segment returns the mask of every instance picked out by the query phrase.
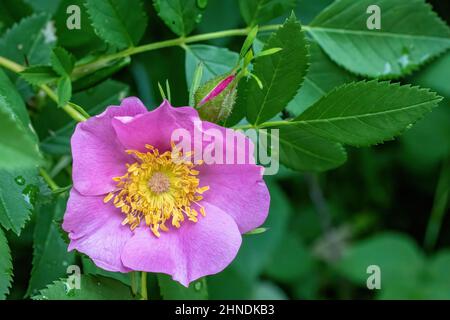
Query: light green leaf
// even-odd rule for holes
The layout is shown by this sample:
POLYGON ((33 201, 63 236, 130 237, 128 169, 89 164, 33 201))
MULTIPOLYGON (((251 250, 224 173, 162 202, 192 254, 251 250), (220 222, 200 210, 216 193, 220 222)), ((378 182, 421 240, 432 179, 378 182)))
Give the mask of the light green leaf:
POLYGON ((3 36, 0 40, 0 55, 23 65, 27 60, 30 65, 39 64, 45 64, 49 62, 52 48, 56 42, 55 31, 49 21, 49 17, 45 14, 37 14, 22 19, 19 23, 12 26, 3 36))
POLYGON ((206 279, 204 278, 198 280, 190 284, 188 288, 185 287, 173 280, 172 280, 170 276, 163 274, 158 274, 157 277, 161 295, 164 300, 208 300, 208 293, 206 279))
POLYGON ((112 44, 120 49, 131 47, 137 44, 144 34, 147 24, 148 17, 140 0, 87 0, 85 4, 91 21, 97 35, 108 43, 112 44))
MULTIPOLYGON (((345 150, 340 144, 330 141, 293 126, 288 126, 284 127, 279 127, 279 148, 280 146, 279 156, 280 162, 287 167, 297 171, 311 171, 318 172, 332 169, 341 165, 346 161, 347 157, 345 150)), ((274 127, 270 129, 278 129, 274 127)))
POLYGON ((36 213, 36 223, 34 231, 33 254, 32 270, 27 291, 27 295, 36 295, 40 289, 44 289, 46 285, 62 277, 67 276, 67 267, 75 263, 75 253, 67 251, 67 245, 61 237, 58 227, 57 222, 62 220, 65 210, 67 198, 59 195, 53 202, 40 206, 36 213))
POLYGON ((57 90, 58 102, 58 106, 61 107, 68 103, 71 97, 72 93, 72 88, 71 81, 70 77, 66 76, 63 76, 58 82, 57 90))
POLYGON ((37 66, 32 66, 26 69, 20 73, 21 77, 31 84, 34 85, 40 85, 50 83, 56 81, 59 77, 52 68, 52 67, 44 65, 35 65, 37 66))
POLYGON ((334 88, 345 83, 356 81, 356 77, 333 63, 314 41, 309 46, 311 66, 310 66, 302 87, 292 101, 291 100, 286 109, 296 116, 300 114, 310 106, 334 88))
POLYGON ((382 233, 358 242, 345 251, 343 257, 338 263, 337 270, 347 278, 364 287, 368 278, 367 267, 373 265, 379 266, 381 273, 382 289, 389 287, 397 287, 410 282, 418 278, 424 264, 424 258, 422 253, 414 242, 409 238, 402 234, 394 233, 382 233))
POLYGON ((237 65, 239 55, 225 48, 221 48, 207 45, 190 45, 192 46, 187 46, 185 63, 186 71, 186 80, 189 88, 191 85, 196 68, 199 63, 203 63, 203 68, 201 84, 217 76, 222 75, 228 72, 237 65))
POLYGON ((250 78, 241 80, 245 82, 240 86, 240 90, 235 108, 242 109, 246 107, 247 113, 247 118, 250 123, 257 125, 270 119, 285 108, 290 100, 295 96, 302 83, 308 67, 308 53, 306 40, 300 24, 293 15, 278 30, 278 31, 271 36, 262 50, 267 50, 271 48, 282 48, 283 50, 273 55, 262 57, 255 61, 252 73, 256 75, 262 82, 263 86, 262 91, 258 86, 257 82, 250 78))
MULTIPOLYGON (((77 104, 83 106, 89 114, 100 114, 107 106, 119 104, 120 100, 128 94, 128 86, 122 83, 112 80, 108 80, 89 90, 74 95, 72 101, 77 104)), ((57 130, 53 134, 42 141, 41 146, 42 150, 48 153, 55 155, 70 154, 70 139, 73 133, 76 124, 75 120, 57 130)))
POLYGON ((55 71, 61 76, 69 76, 71 73, 74 67, 75 61, 75 57, 70 53, 63 48, 62 47, 58 47, 53 49, 53 51, 51 55, 51 64, 54 70, 55 71))
POLYGON ((131 300, 133 299, 130 288, 118 281, 113 279, 95 276, 85 275, 81 275, 80 284, 80 289, 72 288, 70 283, 69 283, 64 279, 53 282, 53 284, 48 285, 46 289, 41 290, 39 295, 34 296, 32 300, 131 300))
POLYGON ((21 231, 25 224, 29 219, 31 214, 35 207, 36 201, 39 194, 39 183, 36 169, 9 170, 0 169, 0 224, 7 230, 11 230, 20 236, 21 231))
POLYGON ((2 229, 0 227, 0 258, 1 256, 0 263, 0 300, 4 300, 9 292, 9 289, 11 285, 12 280, 13 270, 12 259, 11 254, 6 237, 2 229))
POLYGON ((442 98, 427 89, 422 89, 408 85, 404 86, 387 82, 379 82, 374 80, 368 82, 364 81, 346 84, 335 89, 315 103, 293 121, 296 126, 313 134, 342 143, 357 146, 364 146, 379 143, 385 140, 391 139, 402 132, 436 106, 442 98))
POLYGON ((203 8, 200 8, 197 4, 197 0, 154 0, 153 3, 158 15, 173 32, 180 36, 185 36, 191 33, 195 27, 197 23, 199 23, 202 17, 203 8))
POLYGON ((310 25, 310 32, 313 37, 333 60, 354 73, 372 77, 398 77, 408 73, 450 47, 450 29, 432 10, 430 5, 423 0, 379 0, 375 2, 371 0, 343 0, 336 1, 319 14, 310 25), (366 22, 370 15, 366 13, 367 7, 374 4, 378 5, 381 10, 381 29, 368 30, 366 22))
POLYGON ((241 14, 248 26, 252 26, 266 22, 267 22, 295 8, 297 4, 297 0, 246 0, 244 1, 240 0, 239 3, 241 14))
POLYGON ((30 129, 24 125, 12 110, 8 103, 3 96, 0 96, 0 168, 7 168, 11 169, 18 168, 32 167, 40 163, 42 159, 41 158, 36 140, 30 133, 30 129))

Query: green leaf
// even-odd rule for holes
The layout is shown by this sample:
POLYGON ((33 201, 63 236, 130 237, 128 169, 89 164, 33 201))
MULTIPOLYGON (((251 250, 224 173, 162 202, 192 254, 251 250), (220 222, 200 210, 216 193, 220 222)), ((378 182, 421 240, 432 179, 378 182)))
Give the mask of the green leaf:
POLYGON ((147 24, 148 17, 140 0, 87 0, 85 4, 91 21, 97 35, 108 43, 121 49, 134 46, 138 43, 144 34, 147 24))
POLYGON ((30 119, 28 114, 27 109, 20 94, 18 93, 16 88, 12 82, 9 79, 2 69, 0 69, 0 96, 4 97, 6 101, 10 111, 16 116, 29 131, 33 135, 35 135, 34 131, 31 126, 30 119))
POLYGON ((430 5, 421 0, 402 1, 398 0, 379 0, 375 2, 371 0, 344 0, 335 2, 318 15, 310 25, 310 32, 313 37, 333 60, 342 66, 355 73, 371 77, 398 77, 408 73, 450 47, 450 30, 446 25, 432 10, 430 5), (370 15, 366 13, 367 8, 374 4, 378 5, 381 10, 381 30, 368 30, 366 22, 370 15))
POLYGON ((51 50, 55 43, 56 42, 55 31, 49 21, 49 17, 45 14, 36 14, 23 19, 17 24, 13 25, 3 36, 0 40, 0 55, 23 65, 26 61, 31 65, 48 63, 50 59, 51 50))
POLYGON ((301 241, 297 237, 294 233, 285 233, 284 237, 283 237, 265 269, 265 273, 272 279, 289 284, 311 273, 314 266, 314 261, 312 255, 301 241))
POLYGON ((35 65, 37 66, 32 66, 20 72, 21 77, 31 84, 34 85, 40 85, 50 83, 56 81, 59 77, 52 68, 52 67, 44 65, 35 65))
POLYGON ((71 97, 72 93, 71 79, 67 76, 63 76, 58 82, 57 90, 58 102, 58 106, 61 107, 68 103, 71 97))
POLYGON ((71 73, 74 67, 75 61, 75 57, 70 53, 63 48, 61 47, 56 47, 58 48, 54 48, 51 57, 51 64, 55 72, 56 72, 61 76, 69 76, 71 73))
POLYGON ((247 25, 252 26, 266 22, 267 22, 295 8, 297 4, 297 0, 246 0, 244 1, 239 1, 239 5, 242 16, 247 25))
POLYGON ((202 84, 211 79, 223 74, 230 72, 237 64, 239 56, 238 54, 227 49, 206 45, 190 45, 192 46, 187 46, 185 63, 186 71, 186 80, 189 88, 190 87, 196 68, 199 63, 203 63, 203 70, 201 84, 202 84))
POLYGON ((368 82, 364 81, 346 84, 335 89, 321 99, 292 121, 297 127, 328 139, 349 145, 364 146, 379 143, 398 135, 436 106, 442 98, 427 89, 422 89, 408 85, 404 86, 387 82, 379 82, 374 80, 368 82))
POLYGON ((54 0, 50 1, 46 0, 23 0, 32 7, 34 11, 41 12, 39 11, 46 12, 52 14, 56 11, 61 2, 61 0, 54 0))
POLYGON ((309 47, 311 64, 304 81, 303 85, 294 98, 288 105, 286 109, 296 116, 300 114, 310 106, 334 88, 345 83, 356 81, 356 77, 339 67, 331 61, 315 42, 311 42, 309 47))
POLYGON ((9 289, 11 285, 13 272, 13 267, 11 254, 6 237, 2 229, 0 227, 0 258, 1 256, 0 263, 0 300, 4 300, 9 292, 9 289))
POLYGON ((263 226, 268 230, 262 234, 256 234, 251 236, 247 236, 243 238, 242 244, 237 256, 233 264, 237 271, 244 277, 255 282, 269 261, 282 240, 283 235, 287 228, 289 216, 292 210, 289 201, 279 186, 274 179, 266 178, 265 180, 271 196, 270 208, 268 217, 263 226))
POLYGON ((450 87, 448 84, 448 70, 450 70, 450 52, 447 53, 438 58, 429 65, 424 68, 418 72, 414 74, 412 78, 408 79, 408 82, 418 85, 422 87, 431 88, 439 94, 450 100, 450 87))
POLYGON ((86 274, 90 275, 106 277, 118 280, 119 281, 128 286, 131 286, 130 273, 112 272, 104 270, 98 267, 93 263, 91 259, 84 256, 82 256, 83 273, 86 274))
MULTIPOLYGON (((127 96, 129 87, 122 83, 112 80, 108 80, 86 91, 74 95, 72 100, 73 102, 86 108, 86 111, 91 114, 100 114, 108 105, 117 105, 123 97, 127 96)), ((70 139, 74 131, 76 121, 72 121, 56 131, 50 136, 45 139, 41 142, 41 147, 43 151, 54 155, 70 154, 70 139)))
POLYGON ((409 238, 402 234, 394 233, 382 233, 359 242, 355 244, 345 251, 343 257, 338 263, 337 270, 347 278, 364 287, 368 278, 367 267, 371 265, 375 265, 380 267, 381 275, 381 285, 382 289, 392 286, 398 286, 418 278, 422 270, 424 263, 424 258, 422 253, 414 242, 409 238))
POLYGON ((25 126, 16 115, 3 96, 0 96, 0 168, 5 168, 12 169, 17 168, 32 167, 40 163, 42 159, 41 158, 36 140, 30 133, 30 129, 25 126))
POLYGON ((75 253, 67 251, 67 245, 61 237, 58 228, 57 221, 62 220, 65 210, 67 198, 59 195, 53 202, 40 206, 36 213, 36 223, 34 233, 32 270, 27 291, 27 295, 34 295, 38 294, 38 290, 45 288, 47 284, 67 275, 67 266, 75 264, 75 253))
POLYGON ((329 170, 337 167, 345 163, 347 156, 344 148, 339 144, 325 139, 293 126, 275 128, 273 127, 269 129, 279 129, 279 158, 281 163, 287 167, 299 171, 310 171, 319 172, 329 170))
POLYGON ((16 22, 23 18, 23 17, 31 15, 32 11, 29 5, 22 0, 2 0, 0 3, 0 24, 2 23, 8 28, 16 22))
POLYGON ((208 295, 206 279, 204 278, 195 281, 187 288, 183 286, 176 281, 172 280, 170 276, 163 274, 158 274, 157 277, 161 295, 164 300, 208 300, 208 295))
POLYGON ((194 29, 197 23, 199 23, 201 19, 203 10, 197 4, 197 0, 154 0, 153 3, 156 10, 159 16, 170 29, 176 34, 180 36, 185 36, 191 33, 194 29))
POLYGON ((53 282, 53 284, 48 285, 46 289, 41 290, 39 295, 34 296, 32 300, 131 300, 133 299, 130 288, 118 281, 113 279, 95 276, 85 275, 81 275, 80 284, 80 289, 72 288, 70 284, 64 279, 53 282))
POLYGON ((263 89, 259 88, 257 82, 250 78, 241 80, 244 81, 238 96, 237 102, 235 108, 246 108, 247 112, 247 118, 250 123, 257 125, 270 119, 283 110, 296 94, 302 83, 308 67, 308 51, 305 37, 300 24, 293 15, 278 30, 278 31, 271 36, 262 50, 267 50, 271 48, 282 48, 282 51, 272 55, 259 58, 254 64, 253 73, 262 81, 263 89))
POLYGON ((7 170, 0 169, 0 224, 7 230, 11 230, 19 236, 25 224, 29 219, 31 214, 34 209, 40 191, 39 186, 39 180, 36 169, 19 170, 7 170))

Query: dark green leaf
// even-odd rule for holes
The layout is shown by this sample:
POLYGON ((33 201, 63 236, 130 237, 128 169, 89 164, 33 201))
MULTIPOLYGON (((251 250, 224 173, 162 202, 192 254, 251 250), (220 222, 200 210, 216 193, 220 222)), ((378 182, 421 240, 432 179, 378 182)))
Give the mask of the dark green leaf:
POLYGON ((202 15, 202 9, 204 9, 197 6, 197 0, 154 0, 153 3, 158 15, 173 32, 180 36, 185 36, 192 32, 196 25, 196 24, 200 22, 202 15))
POLYGON ((6 237, 1 228, 0 229, 0 258, 1 256, 0 263, 0 300, 4 300, 9 292, 9 289, 11 285, 12 279, 13 268, 11 254, 6 237))
POLYGON ((52 68, 53 67, 42 65, 36 65, 26 69, 20 73, 21 77, 31 84, 34 85, 40 85, 45 84, 56 81, 59 77, 52 68))
POLYGON ((146 28, 148 18, 140 0, 86 0, 86 6, 93 26, 98 36, 107 42, 121 49, 136 45, 142 37, 146 28))
POLYGON ((39 192, 39 183, 37 174, 37 170, 33 169, 23 170, 9 170, 7 171, 2 169, 0 172, 0 224, 7 230, 13 230, 18 236, 34 209, 39 192))
POLYGON ((17 24, 13 25, 3 36, 0 40, 0 55, 23 65, 27 62, 31 65, 38 64, 45 64, 49 62, 50 58, 51 50, 56 41, 55 32, 48 20, 48 16, 45 14, 37 14, 23 19, 17 24))
MULTIPOLYGON (((344 148, 339 144, 325 139, 301 129, 294 127, 279 127, 279 143, 280 147, 279 156, 280 162, 287 167, 299 171, 311 171, 318 172, 333 169, 343 164, 346 160, 347 156, 344 148)), ((270 129, 276 129, 275 127, 270 129)))
POLYGON ((308 63, 308 51, 305 37, 300 24, 293 15, 278 30, 278 31, 271 36, 264 47, 263 51, 272 48, 282 48, 283 50, 273 55, 262 57, 255 62, 253 72, 262 82, 263 86, 262 91, 255 80, 251 78, 240 80, 244 82, 239 93, 235 108, 246 108, 247 112, 247 118, 250 123, 257 125, 270 119, 283 110, 296 94, 302 83, 307 71, 308 63))
POLYGON ((298 117, 293 120, 297 127, 331 140, 346 144, 361 146, 375 144, 394 137, 402 132, 409 126, 417 121, 438 104, 441 98, 434 93, 426 89, 383 82, 372 81, 346 84, 337 88, 322 98, 298 117))
POLYGON ((61 237, 58 228, 56 221, 62 220, 65 210, 67 198, 59 195, 53 202, 40 206, 36 213, 36 223, 34 231, 34 235, 33 266, 27 292, 27 295, 34 295, 38 294, 38 290, 45 288, 46 285, 67 275, 67 267, 75 263, 75 253, 67 251, 67 245, 61 237))
POLYGON ((297 4, 297 0, 246 0, 244 1, 240 0, 239 3, 241 14, 248 26, 252 26, 266 22, 267 22, 295 8, 297 4))
POLYGON ((314 261, 312 255, 305 246, 294 233, 286 233, 280 242, 265 270, 265 273, 273 279, 286 283, 289 283, 307 275, 311 273, 314 266, 314 261))
POLYGON ((104 270, 96 266, 92 261, 92 260, 84 256, 82 257, 83 273, 86 274, 96 276, 108 277, 109 278, 115 279, 119 281, 128 286, 130 286, 131 282, 130 277, 130 273, 112 272, 104 270))
POLYGON ((311 43, 309 48, 311 65, 310 66, 302 87, 292 101, 287 105, 287 110, 297 116, 322 97, 334 88, 345 83, 351 82, 356 80, 356 77, 339 67, 328 58, 316 43, 311 43))
POLYGON ((71 98, 72 92, 71 79, 67 76, 63 76, 58 82, 57 92, 58 100, 58 106, 61 107, 68 103, 71 98))
POLYGON ((75 57, 70 53, 63 48, 59 47, 55 48, 54 47, 51 57, 51 63, 54 70, 61 76, 69 76, 71 73, 73 69, 75 62, 75 57))
POLYGON ((160 289, 161 295, 164 300, 208 300, 208 294, 206 280, 205 278, 200 279, 191 283, 189 287, 187 288, 183 286, 176 281, 172 280, 170 276, 163 274, 157 274, 158 282, 160 289))
POLYGON ((70 283, 69 283, 64 279, 56 281, 52 284, 48 285, 46 289, 41 290, 39 295, 33 297, 34 300, 131 300, 133 299, 130 288, 118 281, 113 279, 87 275, 81 275, 80 289, 72 288, 70 283))

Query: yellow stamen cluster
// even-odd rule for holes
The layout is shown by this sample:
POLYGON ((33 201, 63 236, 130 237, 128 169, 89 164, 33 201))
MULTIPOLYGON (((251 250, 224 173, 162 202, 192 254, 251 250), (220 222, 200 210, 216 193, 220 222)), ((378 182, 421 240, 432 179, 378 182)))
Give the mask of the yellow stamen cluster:
POLYGON ((179 152, 172 142, 172 150, 160 154, 158 150, 150 145, 146 145, 147 152, 143 153, 133 150, 125 151, 137 159, 135 163, 127 165, 127 172, 122 176, 113 178, 117 183, 117 189, 107 195, 104 199, 105 203, 113 199, 114 206, 120 208, 125 217, 122 223, 124 225, 128 224, 132 230, 139 226, 142 220, 151 229, 155 236, 160 237, 159 229, 167 231, 166 220, 178 229, 185 218, 193 222, 198 222, 198 211, 205 217, 205 209, 197 202, 203 199, 202 194, 210 188, 207 186, 199 187, 198 171, 193 168, 202 162, 193 163, 187 159, 191 154, 179 152))

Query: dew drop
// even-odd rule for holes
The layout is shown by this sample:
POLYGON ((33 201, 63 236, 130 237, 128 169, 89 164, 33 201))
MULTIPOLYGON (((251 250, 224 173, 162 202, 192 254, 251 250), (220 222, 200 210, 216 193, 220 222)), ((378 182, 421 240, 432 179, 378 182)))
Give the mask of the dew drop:
POLYGON ((23 185, 24 185, 26 181, 25 180, 22 176, 18 176, 14 179, 17 184, 22 186, 23 185))
POLYGON ((201 282, 197 282, 194 284, 194 288, 196 291, 200 291, 202 287, 202 283, 201 282))
POLYGON ((202 14, 198 14, 195 19, 196 24, 197 23, 201 23, 200 22, 202 18, 202 14))

